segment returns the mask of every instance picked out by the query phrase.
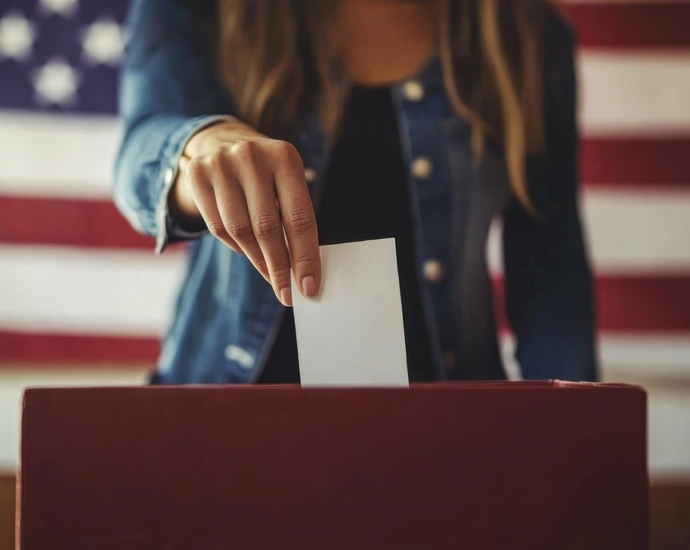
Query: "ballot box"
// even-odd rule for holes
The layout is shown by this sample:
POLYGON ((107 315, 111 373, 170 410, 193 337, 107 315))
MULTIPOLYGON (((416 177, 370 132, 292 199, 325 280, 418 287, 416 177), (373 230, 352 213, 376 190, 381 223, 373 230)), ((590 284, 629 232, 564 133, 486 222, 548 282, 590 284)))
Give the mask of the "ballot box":
POLYGON ((621 384, 514 383, 455 383, 413 386, 409 389, 302 389, 288 386, 134 387, 65 389, 28 389, 24 394, 18 503, 18 539, 21 549, 327 549, 623 549, 648 549, 648 481, 646 457, 646 396, 642 389, 621 384))

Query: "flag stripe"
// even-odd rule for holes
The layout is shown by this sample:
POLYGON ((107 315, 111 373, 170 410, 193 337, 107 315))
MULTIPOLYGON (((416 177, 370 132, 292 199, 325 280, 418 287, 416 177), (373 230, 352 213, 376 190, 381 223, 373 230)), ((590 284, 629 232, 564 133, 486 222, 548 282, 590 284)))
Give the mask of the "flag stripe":
POLYGON ((655 277, 597 277, 596 286, 598 325, 602 331, 636 332, 663 331, 669 332, 690 330, 690 274, 679 276, 655 277))
POLYGON ((690 50, 676 54, 601 52, 585 52, 580 54, 581 61, 579 65, 581 97, 580 123, 585 136, 590 137, 594 136, 653 135, 667 135, 688 137, 690 131, 690 50))
MULTIPOLYGON (((600 336, 597 343, 597 350, 604 379, 619 379, 622 375, 632 380, 652 376, 656 378, 687 380, 688 359, 690 355, 690 333, 672 334, 657 333, 653 334, 636 333, 607 333, 600 336)), ((508 331, 502 331, 500 338, 502 357, 508 373, 518 373, 519 368, 515 359, 516 342, 514 336, 508 331)))
MULTIPOLYGON (((127 252, 111 251, 88 252, 50 247, 4 247, 0 248, 0 271, 3 275, 3 283, 0 287, 0 330, 34 333, 140 337, 161 335, 167 325, 177 286, 184 267, 182 255, 158 257, 127 252)), ((605 331, 690 331, 690 272, 677 274, 599 275, 596 279, 601 328, 605 331)), ((498 295, 497 306, 503 304, 501 276, 495 277, 498 295)))
POLYGON ((580 46, 588 48, 650 48, 661 49, 690 47, 690 4, 682 2, 664 0, 645 3, 627 1, 623 2, 567 2, 563 4, 563 10, 576 29, 580 46))
POLYGON ((588 186, 621 186, 621 192, 632 186, 647 186, 655 188, 662 186, 690 186, 690 137, 684 138, 629 139, 613 138, 599 138, 582 139, 581 148, 582 181, 588 186))
POLYGON ((612 375, 617 372, 624 373, 628 376, 642 376, 651 374, 655 375, 687 378, 688 366, 690 355, 690 333, 680 334, 658 334, 652 335, 636 333, 630 334, 619 333, 603 335, 599 340, 599 354, 606 373, 612 375))
MULTIPOLYGON (((593 137, 583 139, 581 143, 582 184, 588 187, 605 186, 621 187, 622 191, 634 186, 666 187, 673 186, 685 187, 690 185, 690 163, 687 158, 690 147, 690 131, 688 137, 666 138, 662 137, 647 139, 634 137, 593 137)), ((107 181, 110 176, 108 163, 103 163, 102 170, 91 169, 81 173, 82 167, 62 169, 62 177, 69 171, 76 179, 71 182, 51 180, 48 174, 37 174, 38 179, 28 179, 26 175, 13 180, 8 175, 12 170, 5 165, 0 176, 0 198, 35 198, 39 200, 60 199, 90 202, 98 209, 97 200, 111 203, 111 189, 107 181), (100 173, 95 180, 88 181, 83 179, 96 173, 100 173)), ((7 202, 8 208, 22 208, 20 204, 7 202)), ((23 144, 27 150, 31 144, 27 141, 23 144)), ((62 203, 56 202, 58 209, 62 203)))
POLYGON ((167 324, 176 290, 184 269, 184 258, 179 254, 155 256, 149 252, 94 250, 61 247, 19 246, 0 246, 0 271, 2 278, 0 289, 0 329, 33 332, 134 336, 159 335, 167 324))
MULTIPOLYGON (((690 188, 686 186, 673 189, 631 189, 624 193, 604 187, 589 188, 583 193, 582 210, 591 251, 597 270, 607 273, 629 270, 636 272, 667 272, 690 271, 690 219, 690 188)), ((103 201, 6 197, 0 196, 0 242, 12 245, 53 245, 76 246, 93 249, 111 249, 153 251, 153 239, 137 234, 121 216, 112 203, 103 201)), ((489 242, 489 255, 492 273, 501 272, 500 227, 492 232, 489 242)))
MULTIPOLYGON (((597 277, 595 282, 598 328, 603 332, 648 333, 652 332, 665 333, 690 333, 690 274, 681 276, 633 277, 597 277)), ((499 328, 506 331, 508 324, 504 308, 505 298, 504 280, 497 277, 494 281, 494 290, 499 328)))
MULTIPOLYGON (((29 368, 62 368, 66 365, 83 365, 91 368, 119 364, 118 369, 130 366, 155 365, 160 351, 160 341, 151 337, 143 338, 95 336, 82 336, 58 334, 27 333, 0 331, 0 348, 3 352, 0 358, 0 368, 15 368, 17 362, 29 368)), ((653 365, 655 373, 680 377, 686 376, 688 358, 690 354, 690 333, 680 335, 658 334, 648 335, 619 333, 603 335, 600 339, 599 346, 600 356, 607 372, 625 371, 643 375, 649 372, 649 368, 653 365)), ((504 331, 501 337, 504 360, 510 363, 515 345, 513 336, 504 331)))
POLYGON ((30 197, 32 198, 0 196, 0 242, 19 244, 68 245, 85 247, 116 248, 153 249, 153 240, 139 234, 133 229, 117 210, 112 202, 97 200, 82 200, 30 197))
MULTIPOLYGON (((603 188, 585 189, 582 198, 581 209, 587 247, 595 269, 598 274, 667 274, 690 273, 690 241, 687 237, 690 233, 690 189, 666 191, 631 190, 625 193, 603 188)), ((487 243, 487 255, 491 274, 498 275, 503 272, 502 253, 501 225, 499 221, 492 226, 487 243)))
POLYGON ((651 190, 647 189, 623 193, 609 190, 598 189, 584 191, 582 209, 586 240, 596 270, 598 274, 690 272, 690 241, 687 237, 690 232, 690 190, 674 191, 651 190))
POLYGON ((126 337, 116 337, 88 335, 34 333, 25 333, 0 330, 0 368, 18 363, 40 363, 36 367, 43 368, 53 366, 60 368, 67 364, 87 364, 93 366, 118 364, 121 368, 131 364, 147 364, 153 367, 160 351, 159 339, 150 337, 137 338, 132 336, 126 337))
POLYGON ((113 116, 96 116, 22 113, 0 110, 0 194, 6 195, 73 198, 82 199, 109 199, 111 195, 111 185, 113 164, 120 137, 119 121, 113 116))
MULTIPOLYGON (((19 363, 26 368, 63 368, 67 365, 93 367, 118 365, 118 369, 130 366, 154 366, 160 352, 160 340, 154 337, 113 337, 105 336, 15 332, 0 330, 0 368, 15 368, 19 363)), ((656 375, 686 377, 690 345, 690 332, 680 333, 617 333, 603 333, 599 340, 600 356, 605 369, 609 372, 623 371, 640 375, 648 374, 652 366, 656 375)), ((501 332, 501 342, 505 361, 509 362, 514 351, 514 337, 504 328, 501 332)))

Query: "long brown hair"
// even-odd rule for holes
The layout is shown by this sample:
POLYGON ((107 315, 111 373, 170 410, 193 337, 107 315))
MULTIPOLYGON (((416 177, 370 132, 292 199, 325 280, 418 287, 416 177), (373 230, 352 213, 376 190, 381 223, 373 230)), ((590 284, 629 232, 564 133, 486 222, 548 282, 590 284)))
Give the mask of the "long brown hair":
MULTIPOLYGON (((473 129, 473 146, 476 156, 481 157, 487 137, 504 145, 506 164, 513 193, 528 210, 533 211, 526 184, 525 165, 527 155, 541 152, 544 142, 542 87, 541 37, 547 10, 552 8, 548 0, 440 0, 439 52, 446 92, 456 112, 471 122, 473 129)), ((316 106, 320 112, 322 127, 327 135, 332 136, 336 130, 343 103, 343 92, 334 70, 337 53, 331 38, 337 0, 219 0, 219 63, 221 76, 232 95, 242 118, 264 132, 295 122, 304 109, 316 106)))

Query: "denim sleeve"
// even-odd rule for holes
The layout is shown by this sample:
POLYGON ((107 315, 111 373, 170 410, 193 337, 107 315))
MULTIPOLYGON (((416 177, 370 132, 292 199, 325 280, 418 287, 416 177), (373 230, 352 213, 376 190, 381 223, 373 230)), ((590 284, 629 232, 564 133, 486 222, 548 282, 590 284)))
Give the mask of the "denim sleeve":
POLYGON ((595 351, 595 321, 592 277, 585 249, 578 208, 578 136, 576 116, 576 80, 574 62, 575 35, 565 21, 555 18, 547 25, 545 71, 545 108, 546 154, 528 161, 528 182, 532 199, 540 217, 531 216, 514 201, 504 214, 503 243, 508 318, 517 341, 517 357, 524 379, 596 380, 597 374, 595 351))
POLYGON ((167 207, 167 196, 178 172, 178 159, 190 137, 204 127, 233 114, 234 109, 230 98, 219 81, 213 66, 212 29, 215 17, 214 0, 133 0, 128 15, 128 39, 124 66, 120 78, 119 107, 124 133, 116 163, 113 193, 118 208, 137 231, 157 238, 156 251, 161 252, 168 243, 198 236, 181 230, 170 216, 167 207))

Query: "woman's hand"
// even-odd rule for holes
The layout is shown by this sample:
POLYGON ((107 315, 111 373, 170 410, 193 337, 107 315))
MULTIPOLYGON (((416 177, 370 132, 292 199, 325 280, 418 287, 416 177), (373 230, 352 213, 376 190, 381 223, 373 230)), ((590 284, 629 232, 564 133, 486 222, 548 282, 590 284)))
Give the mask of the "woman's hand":
POLYGON ((245 254, 256 268, 273 287, 277 297, 286 306, 292 306, 290 271, 292 266, 298 286, 306 297, 315 297, 320 289, 321 270, 316 221, 304 174, 304 167, 298 151, 288 142, 271 139, 238 121, 226 121, 203 129, 190 139, 180 160, 180 172, 170 195, 170 209, 183 225, 192 226, 205 224, 210 233, 236 252, 245 254))

